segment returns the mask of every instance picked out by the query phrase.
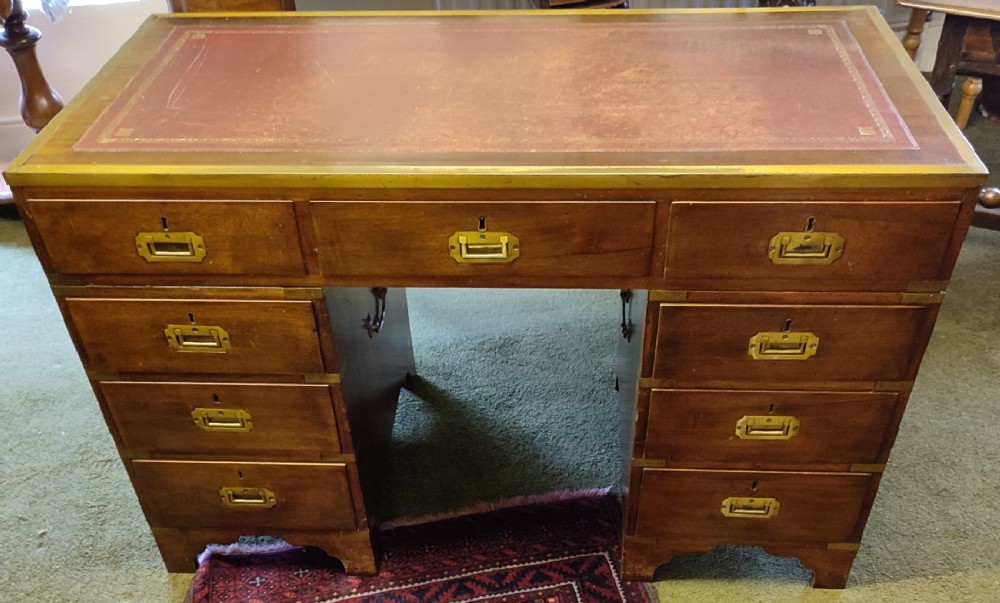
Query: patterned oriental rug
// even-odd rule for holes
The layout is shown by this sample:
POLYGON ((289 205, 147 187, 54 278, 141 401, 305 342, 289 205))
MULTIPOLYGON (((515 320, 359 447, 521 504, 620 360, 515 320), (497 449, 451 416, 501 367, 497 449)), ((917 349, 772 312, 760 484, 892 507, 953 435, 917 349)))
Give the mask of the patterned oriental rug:
POLYGON ((344 575, 339 563, 316 549, 296 548, 253 554, 208 549, 194 577, 189 599, 193 603, 564 603, 655 603, 645 586, 620 580, 620 511, 614 497, 604 495, 529 504, 387 529, 380 534, 381 552, 378 575, 366 577, 344 575))

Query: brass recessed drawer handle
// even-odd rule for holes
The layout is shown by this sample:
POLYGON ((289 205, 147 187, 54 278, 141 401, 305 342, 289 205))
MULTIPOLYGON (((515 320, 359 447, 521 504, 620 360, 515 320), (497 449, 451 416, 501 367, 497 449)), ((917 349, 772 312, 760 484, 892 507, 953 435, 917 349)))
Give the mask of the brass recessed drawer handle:
POLYGON ((458 263, 511 263, 519 256, 519 238, 506 232, 465 231, 467 232, 457 232, 449 238, 449 249, 451 257, 458 263))
POLYGON ((815 355, 818 349, 819 337, 809 332, 803 332, 781 331, 782 332, 760 332, 750 338, 748 354, 755 360, 805 360, 815 355))
POLYGON ((778 500, 774 498, 742 497, 729 497, 722 502, 721 510, 723 515, 727 517, 738 518, 766 519, 772 517, 777 514, 780 505, 778 500))
POLYGON ((196 426, 206 431, 215 432, 248 432, 253 428, 252 415, 244 410, 236 409, 196 408, 190 413, 196 426))
POLYGON ((768 256, 775 265, 830 265, 842 255, 845 241, 838 233, 830 232, 780 232, 770 239, 768 249, 768 256))
POLYGON ((216 326, 171 324, 165 328, 164 333, 169 346, 179 352, 226 353, 231 347, 229 336, 225 329, 216 326))
POLYGON ((220 497, 224 505, 235 508, 251 508, 270 509, 276 505, 276 498, 273 492, 265 488, 222 487, 219 492, 220 497))
POLYGON ((141 232, 136 236, 135 241, 138 254, 149 262, 201 262, 206 254, 205 244, 202 237, 192 232, 141 232))
POLYGON ((744 416, 736 423, 736 434, 739 439, 748 440, 788 440, 797 435, 800 424, 799 420, 793 416, 781 416, 764 415, 760 416, 744 416))

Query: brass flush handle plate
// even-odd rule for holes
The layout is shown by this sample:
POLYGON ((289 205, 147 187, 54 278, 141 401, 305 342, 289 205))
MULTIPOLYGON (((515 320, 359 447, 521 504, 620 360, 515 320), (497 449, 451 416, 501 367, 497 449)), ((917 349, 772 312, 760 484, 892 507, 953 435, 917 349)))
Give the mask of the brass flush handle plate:
POLYGON ((453 234, 448 240, 450 256, 457 262, 461 264, 489 263, 493 264, 513 262, 520 255, 519 238, 507 232, 471 231, 461 231, 453 234))
POLYGON ((812 333, 806 332, 782 331, 778 332, 760 332, 750 338, 748 352, 750 357, 756 360, 805 360, 815 355, 818 351, 819 337, 812 333))
POLYGON ((245 433, 251 430, 253 426, 252 414, 244 410, 238 409, 196 408, 190 414, 197 428, 211 432, 245 433))
POLYGON ((759 415, 761 416, 744 416, 736 423, 736 436, 743 440, 788 440, 797 435, 801 422, 794 416, 759 415))
POLYGON ((138 255, 150 263, 165 262, 202 262, 206 254, 206 250, 203 238, 192 232, 141 232, 134 238, 138 255))
POLYGON ((169 347, 180 352, 219 353, 227 353, 231 347, 230 339, 226 330, 217 326, 195 325, 170 324, 163 330, 169 347))
POLYGON ((276 504, 276 496, 272 491, 264 488, 224 487, 219 490, 220 497, 223 504, 232 508, 251 509, 268 509, 273 508, 276 504))
POLYGON ((845 241, 837 232, 780 232, 770 239, 768 249, 768 256, 772 263, 778 265, 828 265, 840 258, 843 252, 845 241))
POLYGON ((723 515, 732 518, 763 519, 771 518, 777 514, 780 504, 778 500, 774 498, 744 497, 729 497, 722 502, 721 509, 723 515))

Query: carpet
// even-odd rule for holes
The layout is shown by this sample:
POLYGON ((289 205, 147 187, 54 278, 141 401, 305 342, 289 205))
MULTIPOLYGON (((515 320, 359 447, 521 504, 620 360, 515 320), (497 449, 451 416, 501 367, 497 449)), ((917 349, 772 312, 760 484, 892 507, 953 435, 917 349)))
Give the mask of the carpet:
POLYGON ((620 509, 613 496, 603 495, 525 504, 409 525, 397 525, 380 533, 379 574, 367 577, 345 575, 337 562, 313 548, 291 548, 264 553, 227 553, 210 548, 195 574, 189 598, 192 603, 307 603, 464 603, 653 603, 644 585, 620 581, 620 509))

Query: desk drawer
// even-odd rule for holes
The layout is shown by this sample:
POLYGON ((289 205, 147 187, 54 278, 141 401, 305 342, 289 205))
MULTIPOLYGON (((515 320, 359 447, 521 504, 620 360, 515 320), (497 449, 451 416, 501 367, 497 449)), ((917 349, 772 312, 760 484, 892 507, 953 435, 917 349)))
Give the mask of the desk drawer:
POLYGON ((333 403, 340 390, 329 385, 101 382, 100 387, 120 439, 123 454, 196 458, 223 457, 234 459, 321 461, 342 453, 333 403))
POLYGON ((218 373, 255 373, 288 374, 325 372, 318 338, 316 318, 310 301, 232 301, 78 298, 65 298, 65 307, 78 336, 87 369, 92 371, 218 373))
POLYGON ((954 202, 836 203, 756 202, 675 202, 671 204, 665 277, 711 281, 730 279, 746 283, 741 288, 766 286, 768 280, 787 282, 836 281, 843 283, 842 289, 858 289, 860 282, 873 289, 902 289, 898 284, 916 280, 946 280, 950 268, 948 251, 961 203, 954 202), (773 246, 771 241, 780 233, 791 233, 784 246, 780 237, 773 246))
POLYGON ((851 465, 883 463, 889 444, 890 431, 899 401, 899 393, 666 390, 651 391, 645 442, 645 458, 665 461, 668 466, 707 468, 849 470, 851 465))
POLYGON ((47 271, 69 274, 202 275, 297 275, 305 273, 293 204, 288 201, 230 201, 210 200, 170 201, 148 200, 50 200, 30 199, 27 206, 50 261, 47 271))
POLYGON ((135 489, 150 524, 155 527, 223 527, 284 528, 352 530, 357 528, 349 484, 348 466, 343 464, 244 463, 138 460, 131 462, 135 489))
POLYGON ((913 380, 936 310, 937 306, 753 305, 661 304, 659 310, 652 373, 652 378, 674 380, 677 387, 712 387, 737 381, 749 381, 764 384, 839 381, 868 382, 913 380))
POLYGON ((697 471, 666 469, 643 469, 638 496, 635 535, 642 537, 665 537, 681 539, 716 540, 721 544, 756 544, 768 542, 859 542, 863 527, 862 515, 877 484, 877 478, 871 474, 750 472, 732 471, 697 471))
POLYGON ((317 201, 310 204, 319 248, 321 268, 325 275, 455 277, 486 276, 500 278, 514 276, 589 277, 598 276, 637 277, 647 275, 651 256, 655 209, 654 202, 396 202, 317 201), (518 240, 496 254, 493 247, 477 249, 477 235, 482 225, 488 234, 507 232, 518 240), (474 263, 460 263, 452 254, 461 255, 460 244, 453 251, 449 239, 459 232, 470 232, 467 255, 474 263), (517 256, 512 261, 482 259, 483 254, 517 256))

